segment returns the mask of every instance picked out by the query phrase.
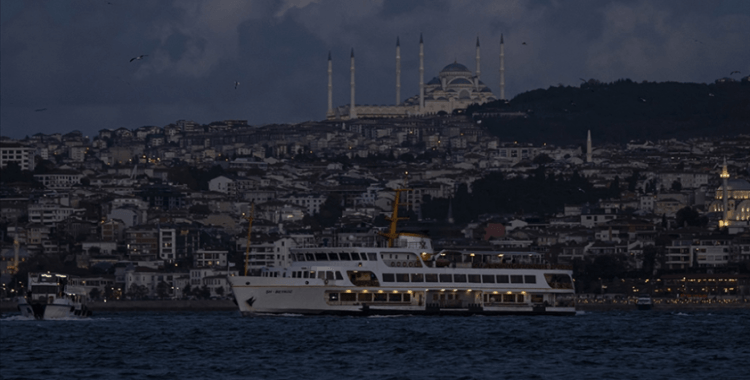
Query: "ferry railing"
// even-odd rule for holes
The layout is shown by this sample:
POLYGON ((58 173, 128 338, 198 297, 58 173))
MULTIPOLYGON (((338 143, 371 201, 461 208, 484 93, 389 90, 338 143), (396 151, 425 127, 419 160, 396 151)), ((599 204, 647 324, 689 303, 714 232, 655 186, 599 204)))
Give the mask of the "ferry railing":
MULTIPOLYGON (((470 268, 477 269, 536 269, 559 270, 573 270, 572 265, 560 264, 526 264, 512 263, 514 264, 506 263, 473 263, 470 268)), ((448 263, 437 262, 437 267, 443 267, 452 266, 452 263, 448 262, 448 263)))

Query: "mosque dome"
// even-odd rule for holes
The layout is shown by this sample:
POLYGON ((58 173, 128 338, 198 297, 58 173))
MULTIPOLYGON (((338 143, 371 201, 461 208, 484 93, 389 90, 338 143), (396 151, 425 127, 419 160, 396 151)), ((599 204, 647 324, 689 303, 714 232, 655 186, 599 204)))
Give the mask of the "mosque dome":
MULTIPOLYGON (((750 191, 750 184, 747 180, 741 179, 728 179, 727 182, 727 191, 750 191)), ((723 191, 723 185, 718 187, 719 191, 723 191)))
POLYGON ((441 84, 441 82, 437 77, 433 77, 427 84, 428 85, 437 85, 441 84))
POLYGON ((462 64, 455 62, 444 67, 441 71, 441 73, 454 72, 469 72, 470 74, 470 70, 467 67, 462 64))
POLYGON ((473 83, 467 79, 463 78, 457 78, 450 82, 451 85, 455 85, 464 84, 472 85, 473 83))

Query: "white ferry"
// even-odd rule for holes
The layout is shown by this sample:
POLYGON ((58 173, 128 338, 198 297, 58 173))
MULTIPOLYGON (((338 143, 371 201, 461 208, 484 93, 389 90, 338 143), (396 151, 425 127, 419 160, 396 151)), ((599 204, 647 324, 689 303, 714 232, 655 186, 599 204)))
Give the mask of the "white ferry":
POLYGON ((84 288, 80 286, 70 285, 68 275, 48 273, 36 274, 28 273, 28 291, 26 296, 18 297, 18 308, 24 317, 33 317, 40 320, 87 317, 91 315, 91 311, 87 309, 86 304, 87 296, 84 288))
POLYGON ((429 238, 414 234, 396 233, 398 196, 400 189, 396 194, 390 232, 384 234, 389 240, 389 247, 336 247, 298 248, 290 250, 291 264, 285 267, 265 267, 254 273, 228 277, 241 314, 246 315, 272 313, 355 315, 390 314, 446 314, 450 315, 495 314, 532 314, 575 315, 575 301, 571 267, 542 264, 541 254, 529 253, 446 251, 434 252, 429 238))

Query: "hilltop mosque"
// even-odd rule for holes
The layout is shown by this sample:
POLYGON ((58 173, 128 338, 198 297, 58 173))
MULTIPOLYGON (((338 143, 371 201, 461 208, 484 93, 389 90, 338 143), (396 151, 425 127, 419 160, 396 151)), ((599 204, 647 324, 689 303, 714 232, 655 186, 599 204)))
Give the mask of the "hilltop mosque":
MULTIPOLYGON (((425 84, 424 79, 424 45, 422 35, 420 35, 419 52, 419 93, 401 102, 400 65, 400 44, 397 37, 396 50, 396 98, 395 105, 356 105, 355 100, 355 58, 353 48, 350 57, 350 104, 333 108, 332 93, 332 62, 330 52, 328 59, 328 110, 326 115, 328 120, 350 120, 360 118, 401 118, 420 115, 436 114, 443 111, 449 114, 458 109, 463 109, 474 103, 481 104, 498 99, 492 92, 480 79, 480 46, 478 37, 476 43, 476 70, 474 74, 465 66, 457 62, 449 64, 442 69, 438 75, 425 84)), ((501 34, 500 47, 500 94, 499 99, 505 100, 504 87, 504 42, 501 34)))

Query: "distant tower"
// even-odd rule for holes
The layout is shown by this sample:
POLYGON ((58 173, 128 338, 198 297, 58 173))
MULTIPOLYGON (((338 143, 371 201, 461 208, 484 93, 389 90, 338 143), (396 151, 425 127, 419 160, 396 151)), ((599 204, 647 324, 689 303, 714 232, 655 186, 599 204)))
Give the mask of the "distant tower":
POLYGON ((328 61, 328 104, 327 117, 332 117, 333 115, 332 90, 332 64, 331 53, 329 50, 328 61))
POLYGON ((400 65, 400 42, 398 37, 397 36, 396 53, 396 100, 395 104, 397 105, 400 104, 400 90, 401 86, 400 79, 401 74, 400 65))
POLYGON ((480 72, 480 46, 479 39, 477 36, 476 45, 476 81, 475 85, 477 92, 479 88, 480 72))
POLYGON ((592 131, 588 130, 587 143, 587 152, 586 161, 587 163, 591 163, 592 161, 592 145, 591 132, 592 131))
POLYGON ((424 113, 424 59, 423 40, 421 32, 420 34, 419 57, 420 61, 419 74, 419 112, 420 114, 424 113))
POLYGON ((724 157, 723 167, 720 176, 723 182, 722 186, 723 190, 722 194, 723 206, 723 211, 722 222, 718 223, 720 227, 729 225, 728 214, 728 183, 729 175, 727 166, 726 157, 724 157))
POLYGON ((351 53, 350 74, 351 72, 350 87, 351 92, 350 97, 350 106, 349 119, 356 119, 357 117, 355 102, 355 60, 354 53, 352 47, 351 53))
POLYGON ((505 100, 505 85, 504 70, 505 72, 504 65, 504 43, 503 36, 501 33, 500 50, 500 70, 499 68, 500 74, 500 98, 501 100, 505 100))

